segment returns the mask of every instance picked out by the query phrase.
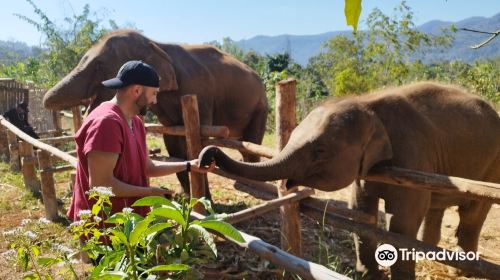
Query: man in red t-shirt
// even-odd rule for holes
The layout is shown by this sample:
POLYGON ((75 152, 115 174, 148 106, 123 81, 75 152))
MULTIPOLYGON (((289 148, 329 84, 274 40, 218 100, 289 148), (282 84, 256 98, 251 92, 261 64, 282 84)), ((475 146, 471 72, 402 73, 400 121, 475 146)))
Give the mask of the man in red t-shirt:
MULTIPOLYGON (((214 165, 208 168, 199 168, 197 160, 182 162, 154 162, 148 158, 145 128, 138 114, 145 111, 147 107, 157 102, 156 96, 159 90, 159 76, 151 66, 141 61, 129 61, 122 66, 118 72, 117 77, 101 82, 105 87, 117 90, 115 97, 110 101, 104 102, 93 110, 86 118, 82 126, 75 136, 77 148, 78 165, 71 206, 68 212, 68 217, 74 221, 79 220, 78 214, 82 210, 91 210, 94 202, 89 200, 86 193, 92 187, 102 186, 111 187, 115 197, 111 197, 112 206, 111 213, 119 212, 125 207, 130 207, 137 199, 147 196, 159 196, 170 195, 171 191, 149 186, 148 177, 157 176, 162 176, 188 170, 205 173, 214 169, 214 165)), ((143 215, 147 214, 148 207, 135 208, 136 213, 143 215)))

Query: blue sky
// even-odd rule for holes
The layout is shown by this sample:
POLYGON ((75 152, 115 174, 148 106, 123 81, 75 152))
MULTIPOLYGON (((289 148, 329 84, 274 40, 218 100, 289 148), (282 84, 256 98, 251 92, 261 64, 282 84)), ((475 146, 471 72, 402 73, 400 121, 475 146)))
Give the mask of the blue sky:
MULTIPOLYGON (((119 0, 33 0, 47 15, 62 26, 64 17, 81 13, 83 6, 87 3, 101 18, 113 19, 120 25, 131 24, 144 32, 146 36, 156 40, 166 42, 199 43, 230 37, 235 40, 248 39, 257 35, 269 35, 290 34, 297 35, 316 34, 338 30, 351 30, 346 24, 343 12, 344 0, 195 0, 119 0)), ((408 0, 408 5, 414 10, 416 25, 435 19, 447 21, 455 21, 474 16, 490 17, 500 11, 500 0, 408 0)), ((1 22, 0 29, 0 40, 16 40, 25 42, 31 45, 38 45, 42 39, 35 27, 15 17, 12 13, 18 13, 39 20, 28 2, 21 0, 2 1, 0 13, 1 22)), ((360 26, 363 28, 363 20, 375 6, 388 15, 401 0, 363 0, 360 26)))

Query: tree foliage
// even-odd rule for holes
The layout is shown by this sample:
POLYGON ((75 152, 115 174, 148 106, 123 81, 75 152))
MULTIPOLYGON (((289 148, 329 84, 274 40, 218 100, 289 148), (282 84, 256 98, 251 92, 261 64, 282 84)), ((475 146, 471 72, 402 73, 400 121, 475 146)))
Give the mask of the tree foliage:
POLYGON ((40 32, 44 35, 44 41, 42 46, 44 50, 38 57, 32 57, 24 61, 20 61, 7 65, 0 66, 0 75, 15 78, 19 80, 31 80, 40 85, 48 87, 52 86, 75 67, 85 52, 105 34, 111 30, 119 28, 113 20, 108 21, 109 27, 103 26, 103 19, 98 16, 97 13, 91 11, 89 5, 85 5, 81 14, 69 16, 64 19, 65 26, 59 26, 52 20, 31 0, 26 0, 33 8, 39 19, 33 19, 20 14, 15 14, 19 19, 23 20, 32 25, 40 32))

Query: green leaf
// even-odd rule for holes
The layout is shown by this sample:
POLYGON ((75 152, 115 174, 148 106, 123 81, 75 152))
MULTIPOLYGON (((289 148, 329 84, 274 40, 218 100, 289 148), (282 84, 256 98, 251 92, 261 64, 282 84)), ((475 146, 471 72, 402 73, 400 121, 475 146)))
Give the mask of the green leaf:
POLYGON ((220 221, 210 220, 207 221, 203 220, 204 221, 200 221, 199 225, 205 228, 211 229, 216 231, 224 235, 225 236, 242 243, 244 242, 244 240, 242 236, 237 229, 232 226, 231 224, 224 222, 220 221))
POLYGON ((198 202, 202 203, 207 211, 212 215, 216 214, 215 213, 212 207, 210 200, 206 199, 208 198, 203 197, 199 199, 198 202))
POLYGON ((143 235, 146 230, 147 230, 149 225, 151 222, 151 220, 149 219, 144 219, 136 224, 133 230, 131 231, 130 236, 130 242, 131 246, 135 246, 139 241, 143 235))
POLYGON ((197 198, 191 198, 190 201, 188 208, 189 209, 193 209, 193 208, 199 201, 199 199, 197 198))
POLYGON ((156 233, 166 228, 168 228, 172 227, 172 224, 168 223, 160 223, 153 225, 154 226, 148 228, 144 233, 144 236, 147 236, 151 234, 156 233))
POLYGON ((117 271, 112 271, 110 272, 105 272, 100 274, 100 275, 92 279, 105 280, 116 280, 129 279, 129 277, 126 273, 117 271))
POLYGON ((159 265, 145 271, 144 272, 144 273, 148 273, 158 271, 185 271, 190 269, 190 267, 189 265, 181 264, 170 264, 166 265, 159 265))
POLYGON ((41 257, 37 259, 37 262, 40 266, 47 267, 51 266, 58 263, 62 262, 64 260, 57 258, 41 257))
POLYGON ((116 237, 124 244, 128 245, 128 241, 127 238, 124 233, 119 230, 116 229, 112 229, 110 232, 116 237))
POLYGON ((37 257, 39 256, 40 252, 39 247, 35 245, 31 247, 31 249, 33 253, 34 256, 37 257))
POLYGON ((149 196, 140 199, 135 202, 132 206, 134 207, 141 206, 164 206, 162 205, 169 206, 175 208, 177 208, 171 201, 163 197, 157 196, 149 196))
POLYGON ((18 261, 21 265, 24 270, 26 270, 28 266, 29 258, 28 254, 24 249, 23 247, 20 247, 17 252, 18 254, 18 261))
POLYGON ((92 208, 92 211, 91 211, 93 215, 97 216, 101 210, 101 206, 97 203, 95 203, 92 208))
POLYGON ((345 11, 344 9, 347 25, 353 26, 354 32, 358 31, 357 30, 358 23, 361 12, 361 0, 345 0, 345 11))
POLYGON ((162 208, 157 208, 152 210, 150 213, 154 215, 162 217, 176 221, 179 225, 185 226, 186 222, 180 211, 174 208, 170 207, 160 207, 162 208))
POLYGON ((217 249, 213 239, 210 234, 206 229, 199 225, 195 224, 191 224, 188 229, 190 231, 192 230, 196 232, 202 237, 205 242, 210 248, 215 256, 217 256, 217 249))
POLYGON ((114 214, 109 218, 105 220, 105 223, 119 224, 123 224, 125 222, 126 218, 124 214, 120 212, 115 214, 114 214))

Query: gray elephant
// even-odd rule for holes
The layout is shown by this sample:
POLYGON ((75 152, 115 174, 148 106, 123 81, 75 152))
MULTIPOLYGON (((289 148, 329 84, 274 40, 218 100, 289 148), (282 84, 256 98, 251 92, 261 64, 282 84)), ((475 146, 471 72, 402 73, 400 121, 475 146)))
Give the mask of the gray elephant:
MULTIPOLYGON (((264 87, 259 77, 251 68, 228 55, 211 46, 186 46, 156 43, 135 31, 129 30, 121 30, 107 35, 87 51, 75 69, 46 93, 43 100, 45 108, 57 110, 83 104, 90 100, 89 112, 102 102, 109 100, 114 96, 115 92, 102 86, 101 81, 114 77, 120 66, 128 60, 141 60, 155 67, 161 77, 159 93, 157 97, 158 103, 150 109, 158 116, 159 121, 165 126, 183 125, 183 119, 180 99, 182 95, 192 94, 197 95, 200 115, 200 122, 204 125, 223 125, 228 127, 232 138, 260 144, 265 131, 268 108, 264 87)), ((177 136, 163 136, 169 156, 186 159, 186 138, 177 136)), ((177 174, 185 192, 189 194, 189 178, 186 172, 177 174)), ((246 161, 258 161, 259 157, 243 155, 246 161)))
MULTIPOLYGON (((423 241, 436 245, 440 238, 440 229, 444 208, 453 205, 459 205, 460 222, 457 230, 458 244, 464 251, 476 251, 481 228, 492 203, 434 194, 424 190, 415 190, 360 180, 373 166, 393 166, 490 182, 500 183, 500 118, 496 111, 483 100, 458 88, 431 82, 422 82, 407 86, 389 89, 357 97, 351 97, 327 102, 313 110, 293 131, 288 143, 280 153, 270 160, 258 163, 244 163, 232 160, 216 147, 206 147, 199 156, 204 165, 214 160, 221 169, 237 175, 258 180, 288 179, 287 186, 303 185, 326 191, 334 191, 353 184, 352 208, 377 216, 379 197, 385 200, 385 211, 393 214, 388 230, 415 238, 423 219, 423 241)), ((373 278, 381 277, 374 255, 378 241, 363 237, 355 239, 358 257, 357 268, 373 278)), ((392 279, 414 279, 415 262, 399 261, 391 267, 392 279)))

